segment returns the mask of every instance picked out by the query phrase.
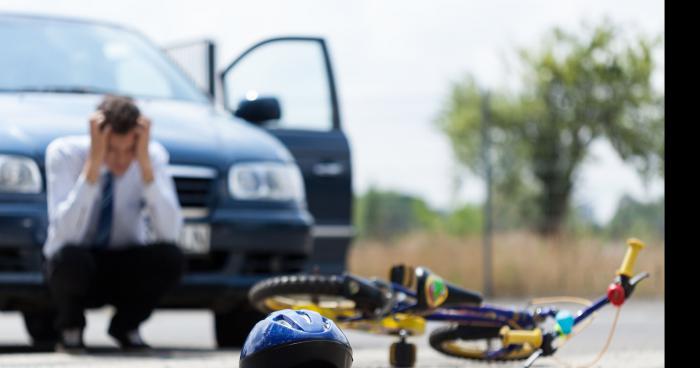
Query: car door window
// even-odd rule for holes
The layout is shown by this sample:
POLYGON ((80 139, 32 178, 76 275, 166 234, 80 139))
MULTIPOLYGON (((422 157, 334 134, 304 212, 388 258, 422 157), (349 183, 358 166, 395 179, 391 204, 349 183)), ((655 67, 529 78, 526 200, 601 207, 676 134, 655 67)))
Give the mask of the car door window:
POLYGON ((280 129, 296 129, 322 131, 327 131, 333 128, 332 106, 324 52, 321 44, 316 42, 294 41, 268 43, 254 49, 236 64, 234 68, 224 75, 224 82, 226 86, 226 105, 234 110, 243 99, 254 99, 260 96, 272 96, 277 98, 281 107, 281 119, 265 123, 265 128, 280 129))

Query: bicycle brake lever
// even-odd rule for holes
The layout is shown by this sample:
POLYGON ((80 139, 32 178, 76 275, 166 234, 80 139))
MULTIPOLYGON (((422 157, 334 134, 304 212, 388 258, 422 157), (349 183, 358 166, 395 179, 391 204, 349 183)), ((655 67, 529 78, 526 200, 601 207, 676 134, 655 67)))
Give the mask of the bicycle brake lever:
POLYGON ((634 286, 643 280, 650 277, 650 274, 647 272, 643 272, 636 275, 629 281, 630 285, 634 286))
POLYGON ((630 298, 634 291, 638 283, 651 276, 648 272, 642 272, 629 279, 623 275, 618 276, 619 281, 618 281, 624 290, 625 293, 623 301, 624 303, 624 299, 630 298))
POLYGON ((556 335, 555 333, 548 333, 543 335, 543 340, 540 348, 531 354, 528 358, 524 364, 524 368, 530 368, 539 357, 544 356, 549 356, 555 353, 557 349, 553 345, 556 335))
POLYGON ((523 365, 523 368, 530 368, 539 357, 543 355, 543 351, 542 349, 538 349, 530 355, 523 365))

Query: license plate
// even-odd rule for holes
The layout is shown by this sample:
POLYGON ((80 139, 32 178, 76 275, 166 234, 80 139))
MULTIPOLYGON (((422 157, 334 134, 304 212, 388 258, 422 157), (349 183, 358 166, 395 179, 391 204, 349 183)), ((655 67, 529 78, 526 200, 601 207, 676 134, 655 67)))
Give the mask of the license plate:
POLYGON ((209 252, 211 231, 210 225, 206 224, 184 224, 179 237, 178 243, 185 253, 193 253, 200 254, 209 252))

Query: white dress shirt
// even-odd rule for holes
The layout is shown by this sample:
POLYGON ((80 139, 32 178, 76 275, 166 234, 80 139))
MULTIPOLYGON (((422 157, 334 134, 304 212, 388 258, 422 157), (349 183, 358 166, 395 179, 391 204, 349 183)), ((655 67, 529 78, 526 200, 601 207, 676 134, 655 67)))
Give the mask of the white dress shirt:
MULTIPOLYGON (((66 244, 90 246, 97 229, 104 178, 107 168, 103 164, 99 180, 93 185, 86 180, 83 170, 90 148, 90 136, 71 136, 56 139, 49 144, 46 151, 46 173, 49 226, 47 239, 42 252, 49 259, 66 244)), ((164 147, 158 142, 150 141, 149 152, 155 180, 148 185, 144 184, 138 162, 134 160, 123 175, 113 177, 113 210, 112 223, 108 248, 116 248, 131 245, 144 245, 156 241, 175 242, 182 226, 183 219, 173 180, 167 170, 169 155, 164 147)))

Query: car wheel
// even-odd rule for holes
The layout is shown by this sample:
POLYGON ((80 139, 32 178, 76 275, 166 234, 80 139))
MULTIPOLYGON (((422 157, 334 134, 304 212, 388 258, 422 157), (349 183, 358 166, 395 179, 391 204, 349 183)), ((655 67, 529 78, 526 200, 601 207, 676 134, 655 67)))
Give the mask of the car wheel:
POLYGON ((59 338, 59 333, 54 327, 54 322, 56 315, 56 311, 52 309, 44 309, 42 310, 22 311, 26 329, 32 340, 32 343, 34 347, 42 349, 53 349, 59 338))
POLYGON ((215 328, 217 344, 219 348, 241 348, 250 331, 257 322, 265 318, 267 316, 249 306, 245 306, 227 312, 219 313, 215 313, 215 328))

